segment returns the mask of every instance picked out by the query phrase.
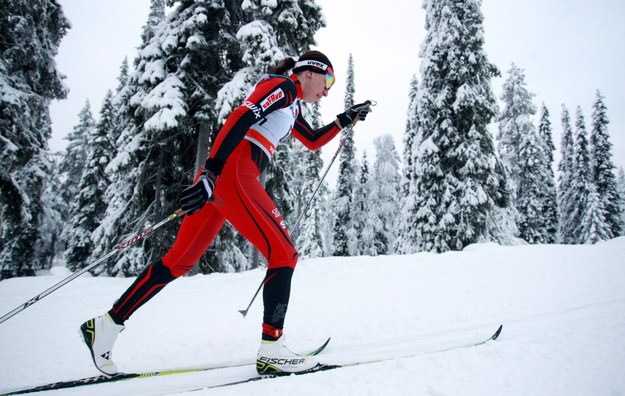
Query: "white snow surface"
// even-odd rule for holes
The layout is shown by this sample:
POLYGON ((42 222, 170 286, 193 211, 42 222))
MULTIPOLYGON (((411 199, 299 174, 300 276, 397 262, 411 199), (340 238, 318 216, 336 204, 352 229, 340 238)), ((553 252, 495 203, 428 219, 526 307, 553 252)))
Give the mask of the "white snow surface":
MULTIPOLYGON (((472 245, 462 252, 301 260, 295 272, 286 326, 287 343, 294 351, 310 351, 331 335, 332 341, 319 358, 331 364, 393 356, 414 356, 307 375, 270 379, 210 390, 204 387, 241 378, 256 371, 253 366, 150 378, 142 378, 50 392, 55 395, 152 395, 175 394, 204 395, 420 395, 437 396, 476 395, 565 395, 610 396, 625 395, 625 237, 592 245, 547 245, 499 246, 492 244, 472 245), (489 337, 501 323, 504 327, 500 338, 479 347, 446 349, 489 337)), ((200 275, 175 280, 129 320, 115 347, 113 357, 121 371, 154 371, 245 362, 253 363, 260 341, 262 305, 258 300, 244 319, 237 310, 245 308, 264 274, 260 269, 243 273, 200 275)), ((0 325, 0 393, 57 381, 98 375, 78 334, 79 324, 106 311, 134 279, 91 277, 82 276, 0 325)), ((4 314, 67 276, 67 272, 57 268, 43 276, 0 281, 0 314, 4 314)))

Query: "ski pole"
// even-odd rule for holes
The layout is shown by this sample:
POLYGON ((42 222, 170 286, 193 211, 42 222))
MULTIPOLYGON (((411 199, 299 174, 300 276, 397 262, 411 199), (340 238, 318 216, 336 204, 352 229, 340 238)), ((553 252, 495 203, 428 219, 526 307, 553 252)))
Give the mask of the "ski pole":
POLYGON ((22 311, 26 309, 32 305, 76 278, 95 267, 115 254, 125 249, 143 238, 147 235, 174 219, 180 217, 185 214, 185 210, 179 209, 155 225, 152 226, 130 239, 116 247, 114 250, 90 264, 86 267, 76 272, 37 295, 0 318, 0 324, 22 311))
MULTIPOLYGON (((295 240, 299 234, 300 229, 299 225, 304 215, 307 211, 310 204, 323 183, 324 180, 334 162, 338 156, 340 152, 344 146, 347 139, 346 137, 342 138, 336 151, 329 164, 326 168, 320 180, 300 214, 295 224, 292 239, 295 240)), ((248 312, 264 284, 264 278, 260 284, 246 309, 239 311, 245 318, 248 312)))

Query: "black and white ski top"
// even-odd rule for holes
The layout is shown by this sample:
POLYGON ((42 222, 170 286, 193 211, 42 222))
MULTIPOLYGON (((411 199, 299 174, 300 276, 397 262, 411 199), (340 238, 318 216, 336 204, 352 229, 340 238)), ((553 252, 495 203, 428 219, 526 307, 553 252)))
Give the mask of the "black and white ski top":
POLYGON ((300 101, 303 97, 301 84, 294 73, 290 76, 272 75, 263 75, 250 94, 239 107, 232 111, 218 133, 205 166, 216 175, 220 174, 229 156, 238 144, 244 139, 249 141, 261 149, 271 159, 277 146, 287 138, 291 133, 310 150, 317 150, 335 137, 342 130, 333 122, 317 129, 313 129, 304 118, 301 113, 300 101))

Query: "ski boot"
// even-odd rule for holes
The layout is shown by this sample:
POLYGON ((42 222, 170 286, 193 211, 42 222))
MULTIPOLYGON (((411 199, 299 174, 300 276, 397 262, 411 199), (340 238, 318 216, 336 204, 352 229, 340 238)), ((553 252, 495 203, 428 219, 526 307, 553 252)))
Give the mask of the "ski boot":
POLYGON ((285 340, 285 336, 281 335, 279 339, 275 341, 262 341, 257 356, 256 367, 259 374, 263 375, 267 374, 272 375, 288 375, 294 373, 300 373, 312 370, 318 366, 319 362, 316 356, 301 356, 289 350, 284 344, 285 340))
POLYGON ((117 367, 112 360, 112 349, 119 333, 124 330, 124 326, 115 323, 108 313, 103 315, 89 320, 80 326, 80 332, 86 344, 89 349, 96 368, 106 375, 113 375, 118 372, 117 367))

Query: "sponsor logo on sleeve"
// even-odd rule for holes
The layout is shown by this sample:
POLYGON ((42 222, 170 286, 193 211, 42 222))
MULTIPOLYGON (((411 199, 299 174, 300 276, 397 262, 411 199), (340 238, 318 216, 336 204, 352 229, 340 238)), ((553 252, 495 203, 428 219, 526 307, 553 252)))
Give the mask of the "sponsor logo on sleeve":
POLYGON ((243 103, 243 105, 251 110, 254 114, 256 119, 260 119, 261 117, 261 110, 253 103, 247 100, 246 99, 243 103))
POLYGON ((261 109, 266 110, 272 105, 281 99, 285 97, 284 91, 280 88, 278 88, 273 92, 264 100, 260 103, 261 109))

